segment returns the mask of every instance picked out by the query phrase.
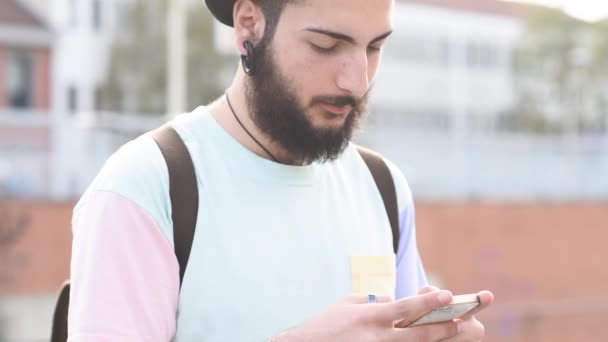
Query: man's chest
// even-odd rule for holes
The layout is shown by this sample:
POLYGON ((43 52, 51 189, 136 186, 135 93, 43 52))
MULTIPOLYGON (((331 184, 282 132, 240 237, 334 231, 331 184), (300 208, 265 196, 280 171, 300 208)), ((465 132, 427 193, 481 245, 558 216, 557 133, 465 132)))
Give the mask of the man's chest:
POLYGON ((363 198, 343 198, 349 194, 333 193, 328 189, 312 189, 293 191, 276 189, 263 193, 242 189, 241 195, 229 202, 202 197, 197 230, 182 293, 181 312, 185 321, 197 316, 197 328, 186 324, 184 332, 194 329, 205 336, 217 332, 223 338, 243 338, 236 331, 227 331, 229 322, 240 322, 242 329, 264 333, 266 329, 287 328, 302 321, 325 308, 352 291, 351 257, 365 255, 392 255, 391 233, 383 207, 363 198))

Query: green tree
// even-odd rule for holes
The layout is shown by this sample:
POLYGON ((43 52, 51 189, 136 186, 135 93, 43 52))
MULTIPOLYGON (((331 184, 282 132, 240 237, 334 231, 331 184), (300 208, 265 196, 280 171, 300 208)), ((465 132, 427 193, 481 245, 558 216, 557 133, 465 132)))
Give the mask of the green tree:
POLYGON ((603 128, 606 115, 606 102, 608 94, 604 91, 608 76, 606 72, 608 54, 606 22, 592 24, 569 16, 560 10, 544 8, 533 11, 526 20, 523 36, 517 47, 514 60, 516 91, 518 98, 515 120, 518 128, 576 134, 584 130, 603 128), (557 120, 547 120, 552 116, 557 120))
MULTIPOLYGON (((166 73, 167 23, 166 14, 168 10, 167 0, 133 0, 128 5, 126 13, 122 13, 122 19, 119 24, 120 28, 112 47, 107 79, 100 90, 100 110, 121 111, 149 114, 161 114, 165 112, 167 78, 166 73)), ((214 23, 212 17, 200 3, 188 7, 187 48, 187 110, 190 110, 221 95, 223 86, 220 77, 225 64, 234 61, 219 54, 214 47, 214 23)))
POLYGON ((592 28, 593 34, 590 46, 591 56, 589 75, 590 75, 590 82, 593 89, 593 96, 591 104, 592 109, 599 113, 598 118, 598 122, 596 126, 604 132, 608 132, 608 17, 607 19, 593 23, 592 28))

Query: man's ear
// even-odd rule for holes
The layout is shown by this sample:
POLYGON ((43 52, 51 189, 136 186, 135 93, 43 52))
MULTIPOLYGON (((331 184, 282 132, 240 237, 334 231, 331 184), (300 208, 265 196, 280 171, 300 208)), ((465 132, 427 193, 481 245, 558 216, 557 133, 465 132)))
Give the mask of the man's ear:
POLYGON ((233 8, 234 30, 238 52, 242 55, 246 55, 247 53, 242 44, 248 39, 254 46, 262 40, 265 28, 265 18, 260 6, 253 0, 238 0, 233 8))

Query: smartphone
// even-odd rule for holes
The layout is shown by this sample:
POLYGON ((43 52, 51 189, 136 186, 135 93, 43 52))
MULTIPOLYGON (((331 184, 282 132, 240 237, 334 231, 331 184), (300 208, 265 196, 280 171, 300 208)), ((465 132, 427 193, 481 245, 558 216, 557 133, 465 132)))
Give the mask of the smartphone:
POLYGON ((408 319, 403 320, 396 323, 394 327, 401 328, 412 327, 420 325, 444 322, 459 318, 479 305, 479 299, 477 294, 468 294, 464 295, 458 295, 453 297, 453 301, 449 304, 445 306, 424 314, 412 320, 408 319))

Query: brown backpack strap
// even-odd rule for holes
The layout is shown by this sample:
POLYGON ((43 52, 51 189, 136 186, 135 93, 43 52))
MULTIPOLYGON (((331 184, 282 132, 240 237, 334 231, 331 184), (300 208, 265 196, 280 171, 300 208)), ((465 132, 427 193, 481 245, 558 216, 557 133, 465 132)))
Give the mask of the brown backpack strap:
POLYGON ((393 241, 393 246, 395 254, 397 254, 399 245, 400 234, 399 227, 399 216, 396 192, 393 178, 389 168, 381 155, 368 149, 358 146, 359 153, 367 165, 371 173, 381 195, 388 218, 391 226, 393 241))
MULTIPOLYGON (((182 283, 190 254, 196 226, 198 207, 198 190, 194 168, 191 157, 185 145, 177 132, 168 126, 164 126, 153 132, 152 134, 164 157, 169 171, 169 182, 173 224, 174 248, 180 269, 180 288, 182 283)), ((68 337, 68 317, 70 290, 70 283, 66 282, 62 287, 56 305, 53 317, 51 337, 50 342, 66 342, 68 337)))
POLYGON ((69 307, 70 285, 69 281, 66 281, 62 286, 56 303, 55 310, 53 316, 51 336, 50 342, 66 342, 68 338, 68 313, 69 307))
POLYGON ((171 202, 173 226, 174 248, 180 269, 180 288, 182 283, 187 266, 191 250, 196 227, 198 208, 198 189, 194 167, 190 154, 182 139, 176 131, 169 126, 164 126, 151 133, 154 139, 159 147, 168 167, 170 196, 171 202))

